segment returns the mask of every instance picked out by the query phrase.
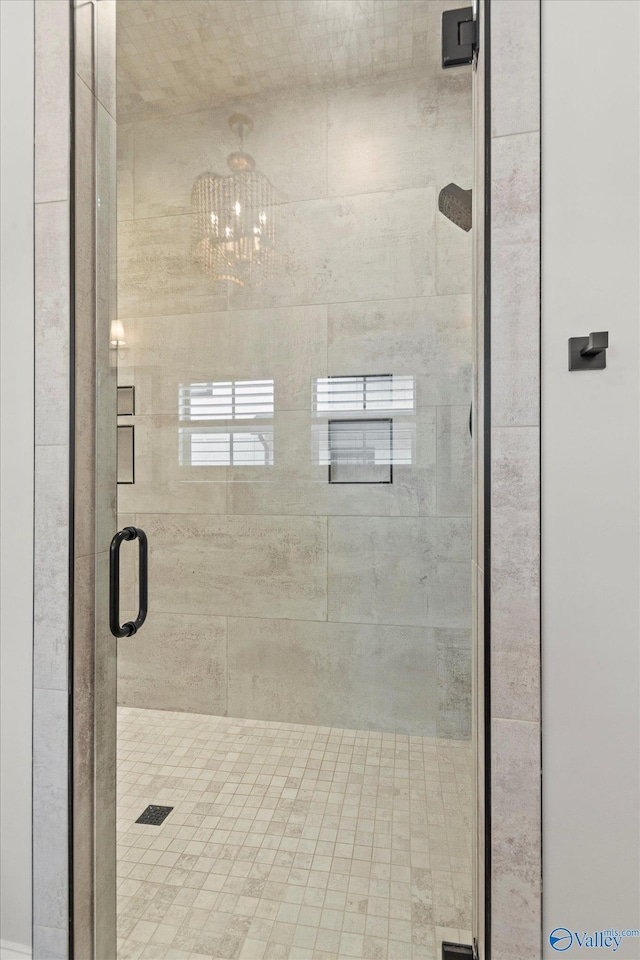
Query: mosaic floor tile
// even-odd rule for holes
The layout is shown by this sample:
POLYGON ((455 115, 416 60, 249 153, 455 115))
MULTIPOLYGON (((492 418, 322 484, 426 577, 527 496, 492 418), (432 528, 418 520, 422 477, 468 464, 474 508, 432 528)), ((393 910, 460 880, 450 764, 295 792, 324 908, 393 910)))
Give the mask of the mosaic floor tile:
POLYGON ((119 707, 118 890, 118 960, 221 960, 282 958, 286 960, 415 960, 437 960, 442 939, 469 942, 471 921, 472 754, 469 742, 119 707), (136 824, 141 812, 150 804, 174 807, 161 825, 136 824))

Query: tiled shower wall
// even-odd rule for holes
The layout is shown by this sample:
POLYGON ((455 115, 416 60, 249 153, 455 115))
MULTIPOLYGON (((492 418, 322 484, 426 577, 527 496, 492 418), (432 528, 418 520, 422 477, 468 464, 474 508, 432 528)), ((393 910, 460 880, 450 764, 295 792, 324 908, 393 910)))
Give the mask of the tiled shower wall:
POLYGON ((541 955, 541 864, 540 643, 540 303, 540 0, 491 0, 491 558, 490 581, 491 625, 491 866, 492 957, 496 960, 512 960, 515 948, 520 960, 537 960, 541 955))
POLYGON ((67 2, 37 0, 35 7, 35 141, 34 145, 35 391, 33 717, 33 958, 60 958, 68 956, 68 802, 69 600, 70 595, 69 566, 71 519, 69 468, 71 447, 69 426, 71 342, 70 247, 71 192, 70 137, 70 12, 67 2))
POLYGON ((118 699, 125 705, 468 738, 471 724, 471 451, 468 425, 471 394, 471 238, 437 213, 438 190, 450 181, 472 186, 471 77, 468 67, 443 72, 435 56, 424 78, 341 88, 148 120, 118 118, 119 178, 118 311, 126 345, 119 350, 119 382, 136 387, 135 484, 119 486, 120 525, 131 521, 147 530, 150 546, 150 615, 139 636, 119 642, 118 699), (227 154, 238 146, 226 118, 240 109, 256 124, 245 145, 260 169, 285 196, 282 268, 275 280, 253 289, 215 285, 197 272, 190 254, 190 194, 193 181, 203 171, 225 172, 227 154), (395 467, 392 485, 331 485, 314 456, 313 384, 318 377, 385 373, 416 378, 413 463, 395 467), (272 467, 193 467, 179 464, 178 390, 182 383, 273 378, 275 385, 274 462, 272 467))

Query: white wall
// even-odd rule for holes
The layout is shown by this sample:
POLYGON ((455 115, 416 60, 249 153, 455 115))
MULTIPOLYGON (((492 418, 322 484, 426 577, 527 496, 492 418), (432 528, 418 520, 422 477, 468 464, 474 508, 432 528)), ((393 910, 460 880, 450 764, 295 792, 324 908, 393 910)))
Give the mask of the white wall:
MULTIPOLYGON (((639 446, 639 130, 639 3, 635 0, 587 1, 543 0, 542 15, 542 252, 543 668, 543 938, 546 958, 560 955, 549 945, 549 933, 558 925, 582 933, 622 926, 640 928, 640 801, 639 446), (567 372, 567 338, 608 329, 610 341, 605 372, 567 372)), ((628 960, 640 957, 640 938, 625 941, 614 956, 628 960)), ((613 956, 612 948, 585 949, 574 943, 563 956, 613 956)))
POLYGON ((2 958, 21 955, 7 944, 29 946, 31 942, 31 740, 33 521, 33 364, 34 348, 33 261, 33 128, 34 4, 28 0, 2 0, 0 7, 1 54, 1 331, 1 465, 0 482, 1 550, 0 651, 1 679, 1 800, 0 813, 2 865, 0 910, 2 958))

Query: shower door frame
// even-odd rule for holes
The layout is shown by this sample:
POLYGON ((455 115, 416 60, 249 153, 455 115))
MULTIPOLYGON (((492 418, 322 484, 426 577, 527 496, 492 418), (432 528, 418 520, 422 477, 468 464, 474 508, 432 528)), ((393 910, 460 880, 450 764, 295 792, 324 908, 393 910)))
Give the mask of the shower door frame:
MULTIPOLYGON (((477 496, 482 498, 476 505, 475 526, 484 524, 475 560, 481 559, 485 574, 480 594, 476 596, 476 609, 481 611, 475 650, 476 722, 474 741, 478 759, 484 760, 484 777, 477 782, 476 804, 484 811, 484 820, 477 829, 483 830, 484 850, 478 861, 476 873, 484 878, 484 891, 476 881, 474 888, 476 919, 481 915, 486 933, 483 958, 489 958, 491 901, 490 824, 489 664, 490 536, 490 446, 491 420, 489 400, 490 352, 489 322, 490 314, 490 191, 484 189, 490 178, 490 136, 483 136, 482 150, 485 166, 480 183, 475 170, 474 192, 477 198, 486 193, 485 204, 475 204, 476 224, 474 254, 477 269, 482 275, 482 337, 476 341, 481 353, 476 357, 477 369, 476 385, 485 393, 476 398, 474 409, 474 434, 476 441, 477 496)), ((94 957, 110 957, 115 939, 115 887, 111 890, 111 881, 101 885, 96 869, 96 853, 105 849, 101 825, 96 816, 95 798, 88 798, 79 767, 83 761, 80 751, 73 749, 73 739, 70 735, 69 885, 70 897, 69 956, 79 955, 80 944, 88 935, 94 957), (88 893, 82 908, 79 896, 73 897, 74 890, 88 893), (90 827, 91 837, 85 834, 90 827)), ((69 0, 76 15, 71 50, 76 84, 87 81, 93 96, 91 117, 74 112, 73 142, 77 147, 87 135, 87 122, 93 137, 96 113, 102 106, 96 69, 101 55, 106 87, 115 80, 115 31, 108 32, 105 48, 98 54, 95 20, 101 9, 108 21, 110 11, 115 12, 115 0, 69 0), (90 69, 91 75, 82 78, 80 68, 90 69)), ((83 623, 86 630, 93 621, 94 638, 105 641, 98 619, 106 609, 96 579, 90 587, 95 591, 90 613, 80 609, 82 583, 77 581, 77 591, 71 607, 71 626, 75 634, 71 651, 72 701, 76 706, 75 740, 85 749, 95 749, 95 727, 81 711, 78 715, 79 679, 84 674, 94 696, 100 679, 86 674, 87 658, 96 652, 78 643, 83 623)), ((478 90, 483 109, 482 131, 487 130, 490 119, 488 17, 490 0, 481 0, 479 7, 481 17, 482 75, 478 90)), ((75 405, 84 404, 87 397, 96 395, 100 371, 95 369, 84 400, 76 385, 75 397, 71 393, 71 446, 74 453, 70 463, 81 463, 88 448, 78 432, 81 427, 74 415, 75 405)), ((95 198, 95 181, 80 188, 76 168, 72 173, 76 217, 94 217, 83 205, 89 196, 95 198)), ((83 353, 77 335, 72 351, 72 366, 78 383, 90 357, 95 361, 96 341, 84 343, 88 352, 83 353)), ((76 298, 75 327, 77 332, 92 330, 97 337, 109 335, 105 329, 95 331, 95 317, 79 312, 76 298)), ((81 273, 81 260, 86 252, 72 245, 75 254, 75 273, 72 266, 72 277, 76 284, 81 273)), ((103 578, 107 576, 100 549, 94 555, 94 572, 103 578)), ((96 430, 89 442, 94 457, 101 440, 96 430)), ((83 481, 72 471, 72 491, 83 481)), ((93 267, 97 277, 102 267, 97 257, 93 267)), ((92 510, 95 523, 96 501, 86 509, 92 510)), ((106 838, 106 849, 111 848, 112 839, 106 838)), ((479 81, 474 73, 474 87, 479 81)), ((69 733, 73 729, 69 717, 69 733)), ((116 528, 114 511, 113 533, 116 528)), ((115 472, 112 479, 115 489, 115 472)))

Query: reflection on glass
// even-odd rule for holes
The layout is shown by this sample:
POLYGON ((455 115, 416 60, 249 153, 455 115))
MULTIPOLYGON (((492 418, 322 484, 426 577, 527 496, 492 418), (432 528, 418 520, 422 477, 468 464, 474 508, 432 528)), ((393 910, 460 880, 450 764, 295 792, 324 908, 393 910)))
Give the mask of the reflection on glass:
POLYGON ((240 419, 252 419, 264 417, 272 417, 274 412, 274 380, 244 380, 242 381, 202 382, 183 384, 179 385, 179 416, 181 420, 200 421, 240 419))
POLYGON ((253 121, 245 114, 235 113, 229 117, 229 125, 239 138, 239 148, 226 157, 230 175, 222 175, 208 172, 201 175, 195 181, 192 192, 192 225, 194 258, 204 272, 215 281, 227 280, 241 287, 252 283, 257 284, 274 275, 278 257, 276 252, 281 215, 279 209, 285 199, 274 187, 268 178, 257 169, 253 157, 244 151, 244 134, 253 131, 253 121))
POLYGON ((273 425, 267 425, 259 431, 246 428, 240 428, 229 431, 221 427, 179 427, 179 466, 272 466, 274 462, 274 438, 273 425))
POLYGON ((330 414, 340 412, 391 411, 411 411, 415 409, 415 381, 413 376, 395 376, 390 375, 369 375, 320 378, 315 381, 314 411, 318 414, 330 414))
MULTIPOLYGON (((349 464, 355 467, 393 465, 410 466, 415 460, 415 423, 373 419, 361 420, 330 420, 325 423, 314 425, 312 439, 314 462, 321 466, 344 468, 349 464)), ((383 482, 379 480, 353 479, 344 482, 383 482)), ((336 482, 335 469, 331 482, 336 482)), ((364 478, 365 472, 360 470, 360 476, 364 478)), ((352 476, 359 476, 356 469, 352 476)))
POLYGON ((391 419, 379 420, 329 420, 328 426, 329 468, 329 483, 391 483, 393 478, 392 469, 393 451, 393 425, 391 419))
POLYGON ((274 417, 274 381, 270 379, 187 383, 179 385, 179 417, 181 421, 200 422, 203 426, 179 427, 179 466, 272 466, 274 461, 274 431, 272 423, 266 423, 259 430, 248 428, 209 427, 203 425, 209 420, 256 420, 274 417))

